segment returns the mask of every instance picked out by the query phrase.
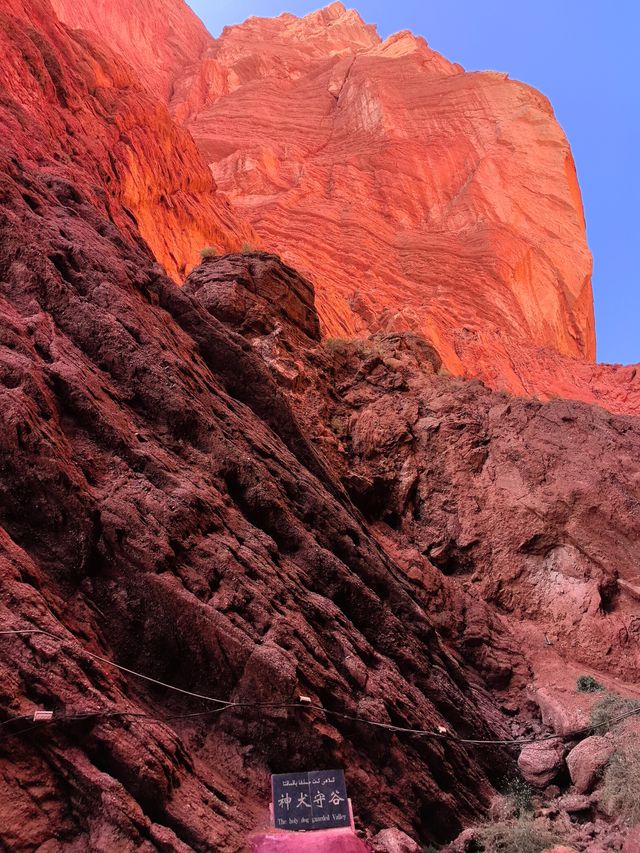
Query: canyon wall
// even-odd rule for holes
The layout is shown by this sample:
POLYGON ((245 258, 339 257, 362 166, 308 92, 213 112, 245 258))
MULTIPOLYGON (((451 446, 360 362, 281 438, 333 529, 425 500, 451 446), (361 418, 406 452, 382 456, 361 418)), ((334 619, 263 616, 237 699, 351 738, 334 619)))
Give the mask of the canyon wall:
MULTIPOLYGON (((540 97, 495 75, 466 75, 408 35, 386 41, 339 5, 306 19, 253 20, 193 49, 168 45, 162 80, 140 86, 130 65, 93 33, 62 25, 46 0, 1 0, 0 203, 0 631, 46 631, 0 635, 0 846, 22 852, 47 848, 134 851, 242 850, 251 831, 268 824, 269 772, 344 765, 362 833, 397 825, 425 843, 444 842, 487 812, 495 790, 513 773, 518 751, 489 741, 542 734, 541 701, 575 702, 575 677, 588 668, 607 688, 633 694, 638 672, 639 421, 578 402, 525 400, 448 373, 478 370, 488 382, 510 388, 526 362, 534 382, 561 382, 593 396, 598 384, 622 410, 634 402, 635 374, 592 364, 591 305, 568 268, 530 279, 541 293, 530 305, 506 274, 497 213, 510 222, 509 241, 549 255, 560 265, 559 232, 578 270, 589 271, 577 198, 563 198, 572 174, 553 172, 566 145, 540 97), (550 142, 539 155, 561 186, 530 209, 549 218, 549 234, 514 203, 507 180, 499 203, 496 174, 475 179, 451 198, 447 232, 414 225, 430 197, 439 223, 445 214, 430 174, 415 174, 411 137, 398 131, 407 108, 360 96, 387 65, 387 82, 398 98, 416 70, 441 88, 438 102, 465 115, 463 136, 498 132, 487 116, 489 90, 505 91, 505 150, 516 144, 517 105, 525 128, 550 142), (313 282, 272 254, 230 252, 190 269, 205 243, 225 251, 267 240, 280 215, 283 241, 318 257, 319 312, 313 282), (255 90, 302 105, 296 86, 307 87, 309 117, 283 125, 291 148, 256 159, 279 123, 253 101, 255 90), (230 191, 261 234, 242 221, 218 191, 194 144, 155 97, 170 89, 173 115, 210 129, 198 141, 230 191), (256 150, 243 161, 233 142, 242 101, 254 109, 256 150), (420 278, 434 310, 394 317, 417 296, 410 289, 426 244, 435 252, 420 278), (325 112, 330 133, 315 140, 335 159, 332 166, 306 140, 325 112), (397 242, 398 222, 411 236, 404 274, 397 242), (357 246, 372 212, 369 250, 375 273, 357 246), (408 178, 388 154, 397 144, 412 164, 408 178), (37 709, 53 710, 50 724, 32 720, 37 709), (370 294, 370 302, 351 301, 351 286, 370 294), (441 291, 427 283, 441 261, 441 291), (450 255, 445 246, 454 231, 461 243, 450 255), (315 708, 300 707, 299 694, 311 695, 315 708), (402 207, 415 183, 416 206, 402 207), (393 169, 405 190, 395 195, 393 169)), ((438 155, 459 167, 453 138, 438 155)), ((153 40, 141 14, 139 39, 153 40)))
MULTIPOLYGON (((185 167, 199 165, 188 139, 99 43, 58 23, 46 1, 4 0, 1 27, 4 138, 0 150, 0 622, 0 635, 1 782, 0 847, 27 852, 49 846, 99 850, 241 850, 250 831, 268 822, 269 771, 305 765, 348 766, 360 825, 413 824, 444 840, 488 805, 493 781, 511 765, 503 749, 491 759, 458 741, 421 741, 383 731, 372 749, 370 730, 353 717, 406 726, 445 726, 471 736, 491 737, 504 731, 504 718, 488 688, 495 652, 476 642, 463 659, 443 643, 405 575, 368 529, 338 477, 309 439, 261 355, 228 323, 217 320, 189 289, 179 290, 160 268, 143 238, 145 221, 130 187, 132 162, 178 199, 192 231, 207 212, 220 229, 217 238, 231 243, 242 233, 204 175, 197 195, 185 167), (116 669, 114 663, 237 707, 180 695, 116 669), (32 720, 35 709, 52 709, 54 720, 42 726, 32 720), (296 704, 300 692, 312 696, 318 708, 305 710, 296 704)), ((273 311, 310 348, 322 347, 311 285, 275 261, 261 288, 273 311)), ((516 682, 527 669, 486 607, 481 618, 516 682)), ((157 227, 167 228, 166 208, 154 193, 145 199, 157 227)))
POLYGON ((131 68, 96 36, 86 31, 69 30, 57 21, 48 2, 6 1, 2 10, 3 65, 0 69, 0 84, 6 97, 2 107, 5 158, 13 148, 22 161, 47 160, 50 179, 62 194, 62 185, 71 178, 75 184, 82 180, 93 201, 122 232, 137 240, 143 239, 155 257, 175 280, 180 280, 199 259, 200 248, 213 243, 227 250, 240 247, 243 241, 255 239, 250 227, 240 221, 216 187, 189 134, 175 124, 164 105, 155 99, 136 80, 131 68))
POLYGON ((196 27, 192 13, 181 0, 134 9, 125 2, 106 18, 103 9, 69 0, 54 0, 61 17, 78 27, 116 29, 115 39, 152 88, 157 89, 158 62, 137 38, 122 38, 134 25, 148 39, 169 20, 175 54, 160 65, 171 79, 170 110, 190 130, 220 186, 263 238, 263 243, 301 271, 314 283, 324 336, 346 338, 399 330, 417 330, 438 348, 446 371, 480 378, 492 387, 528 396, 578 398, 620 412, 640 412, 640 375, 636 370, 596 365, 590 258, 579 186, 569 145, 547 99, 531 87, 494 72, 468 73, 429 48, 424 39, 402 31, 382 41, 375 28, 338 2, 300 19, 287 13, 273 19, 251 18, 242 25, 225 28, 220 39, 193 37, 189 61, 183 35, 196 27))

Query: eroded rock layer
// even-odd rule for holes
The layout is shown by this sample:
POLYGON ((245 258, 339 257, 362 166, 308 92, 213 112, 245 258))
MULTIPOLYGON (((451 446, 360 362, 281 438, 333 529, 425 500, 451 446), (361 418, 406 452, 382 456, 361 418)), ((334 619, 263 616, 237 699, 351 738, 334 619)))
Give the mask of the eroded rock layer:
MULTIPOLYGON (((640 423, 636 417, 614 416, 598 407, 564 400, 541 403, 490 391, 482 383, 442 376, 440 356, 428 342, 415 333, 391 333, 357 341, 331 341, 310 347, 291 333, 291 322, 273 316, 269 304, 278 301, 280 267, 277 262, 236 257, 208 261, 193 272, 184 285, 215 316, 233 325, 264 358, 314 443, 321 448, 380 541, 414 579, 434 574, 457 579, 456 587, 491 604, 515 623, 536 625, 565 659, 630 682, 640 667, 637 565, 639 558, 640 423)), ((297 311, 297 328, 305 322, 308 336, 316 332, 297 311)))
POLYGON ((382 41, 374 28, 339 2, 301 19, 287 13, 273 19, 252 18, 240 26, 227 27, 218 40, 194 34, 189 61, 184 36, 196 27, 192 13, 181 0, 139 8, 125 2, 107 16, 102 5, 55 0, 60 15, 72 25, 113 31, 114 41, 155 90, 159 69, 171 82, 170 109, 191 131, 219 183, 270 246, 313 281, 325 336, 346 339, 374 332, 419 330, 437 349, 452 374, 479 377, 494 388, 527 396, 564 397, 597 403, 614 412, 640 412, 640 376, 638 369, 594 364, 595 347, 590 264, 580 193, 570 148, 546 98, 532 88, 494 72, 467 73, 429 48, 424 40, 404 31, 382 41), (172 33, 161 62, 147 46, 160 26, 172 33))
MULTIPOLYGON (((73 200, 70 185, 81 185, 93 205, 104 213, 108 221, 131 239, 144 240, 156 258, 173 278, 179 281, 199 259, 201 248, 212 243, 229 249, 239 248, 244 240, 253 239, 250 227, 240 222, 216 188, 188 133, 175 125, 164 106, 153 99, 135 79, 131 68, 92 33, 69 30, 57 21, 47 0, 3 0, 0 12, 0 35, 3 59, 0 76, 3 98, 1 106, 3 127, 2 157, 37 167, 61 206, 73 200)), ((37 215, 37 202, 26 193, 22 203, 37 215)))
POLYGON ((591 268, 579 190, 569 147, 546 99, 531 88, 494 73, 466 73, 428 48, 424 40, 402 32, 382 42, 373 29, 338 3, 302 20, 286 15, 272 20, 252 19, 238 27, 228 28, 210 50, 213 58, 228 71, 228 85, 186 121, 220 185, 256 225, 270 245, 315 281, 319 310, 328 336, 351 337, 363 332, 417 329, 434 341, 449 369, 461 370, 465 352, 455 342, 461 333, 475 329, 526 340, 569 356, 592 358, 595 352, 590 274, 591 268))
MULTIPOLYGON (((312 282, 275 256, 256 252, 206 259, 178 289, 154 260, 154 254, 177 278, 188 269, 196 239, 231 248, 253 237, 219 197, 188 138, 132 79, 130 70, 93 36, 63 27, 45 1, 4 0, 0 32, 3 52, 1 118, 8 131, 0 145, 0 631, 48 631, 0 635, 0 846, 14 851, 241 851, 250 832, 266 823, 270 772, 344 765, 360 829, 399 827, 424 843, 450 840, 465 823, 486 812, 494 787, 512 772, 517 752, 458 740, 508 738, 532 723, 532 697, 545 725, 578 725, 557 696, 558 687, 575 693, 575 675, 586 666, 608 687, 625 690, 638 676, 638 421, 579 403, 525 401, 445 373, 442 346, 417 330, 382 331, 359 341, 323 340, 312 282), (138 678, 113 663, 189 691, 240 704, 230 710, 138 678), (371 728, 357 719, 436 732, 437 738, 371 728), (53 722, 33 722, 36 709, 54 710, 53 722), (292 707, 300 693, 311 696, 315 709, 292 707)), ((339 53, 344 27, 365 51, 380 49, 374 32, 334 8, 304 24, 309 51, 339 53)), ((272 26, 300 26, 290 15, 272 26)))
MULTIPOLYGON (((234 331, 233 292, 243 294, 243 275, 230 276, 227 323, 217 320, 190 291, 177 289, 155 263, 124 203, 127 170, 103 174, 106 137, 121 113, 99 110, 105 93, 93 78, 95 44, 59 25, 44 2, 24 8, 16 1, 2 19, 5 56, 3 117, 12 131, 1 151, 0 238, 0 624, 3 631, 42 630, 54 635, 20 634, 0 636, 1 757, 0 844, 12 850, 60 849, 123 850, 241 850, 249 831, 267 821, 268 772, 300 766, 347 766, 361 824, 419 826, 432 837, 449 838, 464 819, 486 808, 493 778, 508 767, 507 755, 489 757, 456 742, 381 733, 372 744, 371 729, 340 715, 489 737, 505 728, 488 686, 501 654, 507 678, 521 679, 526 669, 497 621, 494 643, 471 643, 467 655, 444 644, 401 569, 376 540, 327 463, 305 434, 259 352, 234 331), (292 708, 243 708, 211 715, 211 704, 177 695, 114 669, 110 660, 197 693, 247 703, 289 703, 303 692, 338 716, 292 708), (39 726, 31 718, 36 708, 54 709, 55 722, 39 726), (70 83, 89 79, 78 91, 70 83)), ((297 329, 305 347, 321 346, 311 286, 291 270, 272 262, 257 286, 272 316, 277 293, 281 325, 297 329)), ((147 97, 127 84, 117 107, 133 99, 147 109, 147 97)), ((482 613, 488 639, 494 620, 486 607, 482 613)), ((157 162, 168 176, 172 161, 157 162)))

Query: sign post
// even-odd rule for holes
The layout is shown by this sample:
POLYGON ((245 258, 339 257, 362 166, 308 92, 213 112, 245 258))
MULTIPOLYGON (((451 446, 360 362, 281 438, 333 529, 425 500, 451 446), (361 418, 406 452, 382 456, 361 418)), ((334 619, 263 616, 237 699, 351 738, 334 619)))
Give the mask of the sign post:
POLYGON ((276 829, 294 831, 324 830, 353 827, 351 805, 347 795, 345 779, 343 770, 317 771, 272 775, 272 804, 273 824, 276 829))

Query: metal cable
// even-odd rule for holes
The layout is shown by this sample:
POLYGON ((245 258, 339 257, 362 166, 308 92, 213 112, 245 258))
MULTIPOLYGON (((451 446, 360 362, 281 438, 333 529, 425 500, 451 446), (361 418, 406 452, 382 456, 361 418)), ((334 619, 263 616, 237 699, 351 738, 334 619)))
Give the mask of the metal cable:
MULTIPOLYGON (((83 652, 93 658, 134 676, 185 695, 214 703, 220 707, 206 711, 175 715, 163 718, 140 712, 114 711, 88 711, 54 716, 53 722, 69 720, 87 719, 91 717, 128 717, 165 723, 176 720, 205 716, 222 712, 231 708, 274 709, 302 709, 317 711, 326 715, 383 729, 392 732, 444 740, 450 740, 467 745, 493 745, 516 746, 555 740, 569 740, 623 720, 640 713, 640 705, 601 723, 583 727, 563 735, 554 734, 515 739, 480 739, 462 738, 452 732, 446 731, 442 732, 399 726, 325 708, 321 705, 305 702, 237 702, 219 699, 184 689, 143 674, 88 651, 83 646, 83 652)), ((41 629, 1 630, 0 635, 42 634, 63 643, 67 639, 41 629)), ((0 727, 21 719, 31 719, 30 715, 22 715, 0 722, 0 727)), ((16 735, 37 727, 37 721, 32 727, 7 734, 16 735)))

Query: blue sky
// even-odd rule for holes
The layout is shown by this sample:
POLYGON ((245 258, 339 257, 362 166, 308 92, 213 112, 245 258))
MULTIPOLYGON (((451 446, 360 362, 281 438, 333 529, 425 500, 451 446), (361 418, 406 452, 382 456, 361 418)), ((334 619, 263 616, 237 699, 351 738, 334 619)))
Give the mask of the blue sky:
MULTIPOLYGON (((404 28, 424 36, 432 47, 469 70, 492 69, 508 72, 512 77, 534 85, 549 97, 571 143, 583 194, 590 247, 594 257, 594 289, 599 361, 640 363, 640 259, 633 247, 640 247, 640 76, 637 59, 640 36, 640 4, 635 0, 538 0, 534 3, 515 0, 360 0, 344 3, 355 7, 367 22, 376 23, 382 37, 404 28)), ((319 0, 187 0, 215 36, 225 24, 237 23, 252 15, 274 15, 286 10, 301 15, 327 4, 319 0)))

